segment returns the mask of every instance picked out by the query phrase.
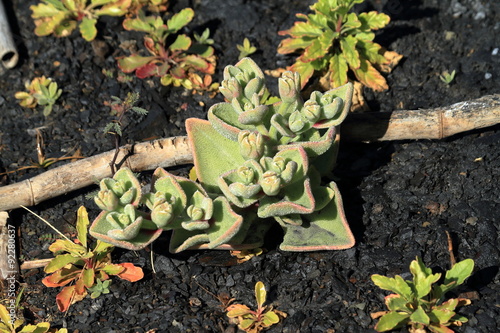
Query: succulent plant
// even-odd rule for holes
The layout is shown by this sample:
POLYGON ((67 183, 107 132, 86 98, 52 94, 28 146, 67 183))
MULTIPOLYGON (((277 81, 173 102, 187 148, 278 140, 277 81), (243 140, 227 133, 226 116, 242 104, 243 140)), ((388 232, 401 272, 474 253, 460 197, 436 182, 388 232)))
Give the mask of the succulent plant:
POLYGON ((352 94, 352 84, 322 93, 314 91, 305 103, 300 96, 300 76, 287 71, 279 81, 280 100, 272 104, 261 69, 250 58, 244 58, 234 66, 226 67, 222 84, 220 89, 228 101, 211 106, 208 115, 209 121, 191 118, 185 122, 195 167, 197 181, 173 175, 162 169, 154 171, 150 193, 142 193, 137 180, 129 169, 120 169, 113 178, 101 180, 101 190, 95 200, 102 211, 89 230, 94 237, 115 245, 131 249, 140 249, 156 239, 163 230, 172 230, 170 251, 175 252, 196 248, 241 250, 260 247, 273 219, 281 225, 285 234, 281 248, 285 250, 302 251, 341 249, 353 246, 354 240, 344 217, 341 196, 334 182, 322 184, 322 178, 333 168, 338 144, 336 126, 340 124, 349 110, 352 94))

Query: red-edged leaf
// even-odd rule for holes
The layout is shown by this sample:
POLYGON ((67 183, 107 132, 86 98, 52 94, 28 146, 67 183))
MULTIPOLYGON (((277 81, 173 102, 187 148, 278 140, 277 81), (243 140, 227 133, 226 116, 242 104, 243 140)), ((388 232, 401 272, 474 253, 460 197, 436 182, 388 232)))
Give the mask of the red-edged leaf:
POLYGON ((125 269, 124 271, 116 275, 120 278, 131 282, 135 282, 143 278, 144 274, 141 268, 133 265, 132 263, 123 263, 117 265, 124 267, 125 269))
POLYGON ((184 58, 184 63, 197 70, 207 74, 213 74, 215 67, 211 63, 200 57, 196 55, 190 55, 184 58))
POLYGON ((301 88, 302 88, 306 85, 309 80, 313 75, 315 70, 314 69, 313 65, 309 62, 310 63, 304 63, 300 61, 298 61, 290 67, 289 70, 296 72, 300 74, 301 82, 301 88))
MULTIPOLYGON (((296 21, 290 29, 277 32, 280 35, 289 35, 293 37, 312 37, 314 38, 319 36, 324 32, 321 28, 312 24, 308 22, 296 21)), ((304 15, 300 17, 306 18, 304 15)))
POLYGON ((82 271, 75 266, 71 266, 71 268, 65 268, 61 269, 46 277, 41 282, 47 287, 58 287, 63 286, 69 283, 82 271))
POLYGON ((182 68, 179 66, 177 66, 171 69, 170 73, 172 76, 173 77, 177 79, 182 79, 186 78, 186 71, 182 68))
POLYGON ((136 73, 137 78, 142 79, 153 76, 158 76, 160 71, 159 72, 159 68, 158 64, 154 63, 150 63, 136 69, 136 73))
POLYGON ((383 13, 379 13, 375 11, 370 11, 372 12, 368 12, 360 13, 358 16, 359 20, 362 24, 362 29, 365 30, 375 30, 380 29, 386 26, 390 21, 390 17, 387 15, 383 13))
POLYGON ((388 89, 387 83, 384 77, 365 59, 360 59, 360 65, 359 69, 353 69, 354 72, 357 78, 361 83, 375 91, 383 91, 388 89))
POLYGON ((227 312, 228 310, 227 316, 231 318, 237 317, 252 313, 252 311, 248 306, 239 304, 234 304, 227 307, 227 312))
POLYGON ((347 62, 343 54, 334 54, 330 60, 329 72, 330 74, 330 80, 332 88, 340 87, 348 82, 347 74, 348 70, 347 62))
POLYGON ((130 73, 132 72, 138 68, 143 66, 157 59, 157 57, 153 56, 144 57, 136 54, 126 57, 118 58, 118 65, 121 70, 125 73, 130 73))

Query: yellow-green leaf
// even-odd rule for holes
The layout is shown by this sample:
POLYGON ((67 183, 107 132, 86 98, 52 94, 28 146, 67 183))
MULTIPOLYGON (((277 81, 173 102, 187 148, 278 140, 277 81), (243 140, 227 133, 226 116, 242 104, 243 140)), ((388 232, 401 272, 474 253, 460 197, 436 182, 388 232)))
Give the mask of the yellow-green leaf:
POLYGON ((360 65, 359 69, 353 70, 357 78, 361 83, 375 91, 384 91, 388 89, 387 83, 384 77, 365 59, 360 59, 360 65))
POLYGON ((81 20, 80 27, 80 31, 82 35, 82 36, 86 41, 90 41, 94 40, 97 34, 96 23, 97 23, 97 19, 92 19, 85 17, 81 20))
POLYGON ((261 308, 264 304, 265 303, 267 294, 266 291, 264 284, 260 281, 258 281, 255 286, 255 294, 257 302, 258 307, 261 308))
POLYGON ((265 327, 268 327, 279 322, 279 318, 277 314, 276 313, 272 311, 267 311, 263 316, 262 322, 265 327))
POLYGON ((242 316, 248 314, 249 314, 252 312, 246 305, 236 304, 232 304, 234 305, 230 305, 227 309, 228 311, 227 316, 231 318, 242 316))
POLYGON ((47 273, 52 273, 60 269, 69 264, 76 263, 80 258, 72 256, 71 254, 63 254, 57 256, 49 262, 49 264, 43 270, 47 273))
POLYGON ((188 24, 192 20, 194 16, 194 11, 190 8, 186 8, 175 14, 167 21, 167 26, 170 32, 176 32, 188 24))
POLYGON ((379 13, 375 11, 371 11, 371 12, 364 13, 360 13, 358 17, 362 24, 362 29, 376 30, 385 27, 390 21, 390 17, 387 15, 383 13, 379 13))
POLYGON ((356 48, 357 42, 359 42, 357 40, 354 36, 350 35, 340 40, 340 43, 343 54, 350 68, 355 69, 359 68, 360 66, 360 56, 356 48))
POLYGON ((78 209, 77 214, 77 224, 76 222, 77 237, 83 247, 87 248, 87 233, 89 222, 88 214, 86 209, 83 205, 78 209))
POLYGON ((83 281, 84 285, 88 288, 90 288, 94 285, 95 281, 95 272, 93 268, 89 268, 91 269, 84 269, 83 272, 83 281))
POLYGON ((13 328, 11 323, 10 322, 11 318, 7 309, 3 304, 0 304, 0 318, 10 331, 14 331, 14 328, 13 328))
POLYGON ((348 82, 347 71, 348 73, 348 67, 347 62, 343 54, 334 54, 330 60, 329 71, 329 75, 332 88, 340 87, 348 82))
POLYGON ((169 47, 170 50, 186 50, 190 47, 191 43, 191 39, 186 35, 184 34, 180 34, 182 35, 178 35, 176 39, 169 47))

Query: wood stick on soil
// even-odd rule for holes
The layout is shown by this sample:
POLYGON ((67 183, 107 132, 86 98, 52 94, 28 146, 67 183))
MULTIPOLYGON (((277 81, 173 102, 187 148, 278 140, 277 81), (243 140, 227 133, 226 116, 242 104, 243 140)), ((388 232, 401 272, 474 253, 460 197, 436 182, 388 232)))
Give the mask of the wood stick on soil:
MULTIPOLYGON (((341 129, 342 140, 355 141, 399 140, 418 139, 439 139, 462 132, 491 126, 500 123, 500 93, 465 102, 458 103, 445 108, 441 108, 415 111, 411 110, 402 110, 390 112, 381 112, 353 114, 349 114, 341 129)), ((22 205, 27 206, 33 206, 45 200, 70 192, 97 182, 103 178, 112 176, 109 164, 116 150, 112 150, 101 154, 58 167, 27 180, 0 188, 0 211, 18 208, 22 205)), ((118 165, 128 167, 134 171, 152 170, 158 167, 164 168, 179 165, 192 163, 192 156, 186 137, 175 137, 121 147, 118 159, 118 165)))

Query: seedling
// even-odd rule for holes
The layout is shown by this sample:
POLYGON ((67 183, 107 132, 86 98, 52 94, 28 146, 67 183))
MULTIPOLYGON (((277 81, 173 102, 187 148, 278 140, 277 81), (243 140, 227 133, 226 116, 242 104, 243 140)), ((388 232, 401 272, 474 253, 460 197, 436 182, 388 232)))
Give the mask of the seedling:
POLYGON ((26 83, 25 85, 27 92, 15 92, 15 98, 20 100, 19 104, 23 107, 34 108, 38 105, 44 106, 43 115, 47 116, 53 111, 51 110, 62 93, 62 89, 58 89, 58 85, 49 78, 43 76, 34 78, 30 83, 26 83))
POLYGON ((118 66, 125 73, 135 72, 136 76, 141 79, 149 77, 160 77, 162 85, 184 86, 188 89, 197 88, 196 82, 191 81, 191 75, 197 73, 212 75, 215 69, 214 49, 210 45, 208 29, 194 43, 191 38, 185 34, 177 34, 194 18, 194 11, 190 8, 186 8, 171 16, 166 22, 160 16, 146 16, 141 11, 137 17, 125 19, 123 25, 126 30, 131 30, 145 32, 144 45, 150 55, 146 56, 135 54, 125 57, 118 58, 118 66))
POLYGON ((133 15, 137 15, 141 9, 145 7, 147 11, 157 13, 164 12, 167 10, 168 6, 168 0, 132 0, 132 3, 130 9, 129 7, 129 12, 135 14, 133 15))
POLYGON ((255 311, 251 310, 248 306, 240 304, 233 304, 227 307, 227 316, 230 318, 238 318, 238 327, 246 332, 253 333, 260 332, 279 322, 281 318, 286 318, 287 314, 277 310, 273 310, 271 306, 264 306, 267 294, 264 284, 260 281, 255 284, 255 294, 257 305, 257 310, 255 311))
POLYGON ((446 85, 450 85, 450 83, 454 80, 456 72, 454 69, 451 73, 447 71, 443 71, 441 75, 439 76, 440 80, 446 84, 446 85))
POLYGON ((97 34, 97 30, 96 25, 99 17, 106 15, 109 16, 122 16, 126 14, 133 0, 42 0, 41 4, 29 6, 33 13, 32 16, 35 20, 35 34, 38 36, 46 36, 52 34, 57 37, 64 37, 68 36, 78 27, 83 38, 88 41, 94 40, 97 34))
POLYGON ((425 333, 427 328, 432 333, 454 333, 447 327, 453 325, 461 326, 468 319, 455 313, 455 309, 460 306, 470 305, 471 300, 463 298, 445 300, 446 293, 460 285, 471 275, 475 262, 471 259, 467 259, 455 264, 445 275, 443 282, 439 285, 434 284, 442 277, 440 273, 433 274, 431 269, 426 267, 418 256, 410 265, 410 270, 413 276, 412 281, 405 280, 397 274, 394 278, 390 278, 376 274, 371 277, 373 282, 382 289, 391 291, 395 293, 385 297, 385 302, 388 309, 378 322, 374 328, 379 332, 388 331, 410 325, 409 332, 414 333, 425 333))
MULTIPOLYGON (((113 245, 98 241, 92 250, 89 249, 87 237, 87 230, 89 223, 88 217, 86 209, 83 206, 78 209, 76 231, 77 229, 77 238, 74 242, 61 233, 46 221, 42 219, 45 223, 47 223, 64 238, 55 241, 48 249, 56 255, 43 270, 50 276, 45 277, 41 282, 47 287, 58 287, 65 286, 62 290, 56 297, 56 301, 58 308, 61 312, 65 312, 69 309, 70 305, 85 298, 89 290, 94 293, 98 291, 97 287, 91 290, 99 281, 103 282, 109 279, 111 275, 115 275, 127 281, 134 282, 142 279, 143 275, 142 269, 130 263, 112 264, 109 254, 113 251, 113 245)), ((104 292, 103 287, 100 292, 104 292)), ((38 215, 32 213, 41 219, 38 215)))
POLYGON ((141 115, 147 115, 148 111, 142 108, 135 106, 139 99, 139 93, 132 93, 128 92, 126 99, 122 101, 121 99, 115 96, 111 96, 114 101, 110 104, 113 113, 117 119, 107 124, 104 129, 104 133, 108 133, 113 135, 115 144, 115 153, 111 162, 110 161, 110 165, 113 175, 115 172, 115 163, 119 153, 119 149, 122 135, 122 122, 124 117, 126 113, 132 112, 141 115))
POLYGON ((237 44, 237 48, 240 52, 238 59, 240 60, 256 52, 257 50, 257 48, 253 45, 250 42, 248 38, 245 38, 242 45, 237 44))
POLYGON ((319 0, 310 7, 315 13, 307 15, 299 13, 297 17, 306 21, 298 21, 289 29, 278 32, 282 35, 289 35, 290 37, 283 40, 278 47, 278 53, 285 54, 293 53, 299 50, 304 50, 289 70, 297 72, 301 75, 303 86, 307 83, 315 72, 319 72, 330 88, 338 87, 347 83, 349 79, 348 74, 350 72, 355 75, 356 79, 364 85, 377 91, 382 91, 388 89, 386 81, 376 68, 390 62, 390 56, 385 54, 381 46, 373 41, 375 35, 371 30, 377 30, 386 26, 391 19, 388 15, 374 11, 357 14, 351 11, 354 5, 361 3, 365 0, 319 0))
POLYGON ((35 325, 27 324, 29 325, 24 325, 24 318, 12 318, 7 308, 2 304, 0 304, 0 333, 14 333, 18 332, 21 333, 44 333, 48 332, 57 333, 66 333, 68 332, 66 328, 63 328, 58 330, 54 329, 50 329, 50 323, 46 322, 39 323, 35 325))
POLYGON ((91 293, 91 298, 96 298, 100 296, 102 294, 107 294, 111 291, 109 291, 109 287, 111 283, 111 280, 100 281, 102 280, 98 279, 96 279, 96 284, 92 287, 88 289, 91 293))
POLYGON ((273 218, 284 229, 284 237, 280 249, 290 251, 307 251, 345 249, 353 246, 354 238, 347 224, 343 211, 340 193, 335 183, 331 181, 323 185, 321 178, 329 174, 335 163, 337 149, 336 128, 343 120, 349 111, 353 89, 351 84, 322 93, 315 91, 307 101, 303 101, 300 92, 300 77, 297 73, 285 72, 279 82, 279 102, 271 103, 262 70, 249 58, 244 58, 235 66, 226 67, 220 90, 228 102, 212 105, 208 113, 209 121, 192 118, 185 121, 195 166, 191 179, 175 176, 159 167, 154 173, 149 192, 144 193, 136 176, 127 168, 119 169, 112 178, 103 178, 95 202, 102 210, 90 228, 91 235, 107 243, 133 250, 142 249, 159 237, 163 230, 173 230, 170 243, 170 251, 177 252, 189 249, 216 249, 239 250, 258 248, 263 245, 264 235, 270 227, 269 218, 273 218))

